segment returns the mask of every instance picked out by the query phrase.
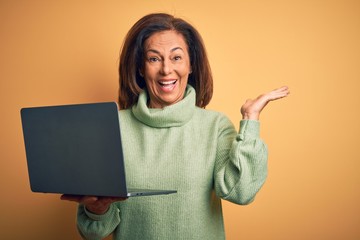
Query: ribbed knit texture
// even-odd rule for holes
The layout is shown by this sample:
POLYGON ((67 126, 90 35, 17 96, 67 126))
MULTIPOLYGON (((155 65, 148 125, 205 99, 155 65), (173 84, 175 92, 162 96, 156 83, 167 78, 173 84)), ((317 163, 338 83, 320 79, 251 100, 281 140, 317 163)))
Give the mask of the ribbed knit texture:
POLYGON ((239 204, 247 204, 251 202, 265 181, 267 170, 267 150, 265 145, 259 138, 259 121, 240 121, 240 130, 238 134, 229 119, 220 113, 199 108, 195 106, 195 90, 188 85, 184 100, 163 109, 149 109, 146 104, 148 99, 146 91, 141 93, 138 103, 131 109, 121 110, 119 114, 121 125, 127 179, 129 187, 161 189, 176 189, 179 193, 170 195, 139 197, 130 198, 125 201, 112 204, 108 212, 102 216, 89 213, 81 204, 78 209, 78 227, 81 234, 87 239, 101 239, 114 232, 114 239, 139 240, 175 240, 179 239, 188 240, 218 240, 225 239, 221 202, 220 198, 239 204))

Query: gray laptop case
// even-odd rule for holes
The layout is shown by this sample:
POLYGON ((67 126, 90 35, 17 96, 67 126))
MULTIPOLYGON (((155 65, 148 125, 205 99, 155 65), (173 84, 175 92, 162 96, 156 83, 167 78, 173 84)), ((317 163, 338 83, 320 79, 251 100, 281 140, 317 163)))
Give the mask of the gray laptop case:
POLYGON ((31 191, 36 192, 99 196, 126 197, 176 193, 176 190, 155 190, 129 189, 126 184, 124 161, 122 149, 118 108, 116 102, 106 102, 104 103, 97 103, 41 107, 21 108, 21 115, 27 162, 31 191))

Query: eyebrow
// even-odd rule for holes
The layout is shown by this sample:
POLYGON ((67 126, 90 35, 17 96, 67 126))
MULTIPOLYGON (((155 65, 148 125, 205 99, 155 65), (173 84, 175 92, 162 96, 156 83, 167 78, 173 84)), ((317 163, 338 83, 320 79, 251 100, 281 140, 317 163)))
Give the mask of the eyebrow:
MULTIPOLYGON (((158 54, 159 54, 161 53, 157 50, 153 49, 149 49, 145 52, 147 53, 148 52, 152 52, 158 54)), ((185 51, 180 47, 176 47, 172 49, 171 48, 170 52, 173 52, 177 50, 180 50, 185 51)))

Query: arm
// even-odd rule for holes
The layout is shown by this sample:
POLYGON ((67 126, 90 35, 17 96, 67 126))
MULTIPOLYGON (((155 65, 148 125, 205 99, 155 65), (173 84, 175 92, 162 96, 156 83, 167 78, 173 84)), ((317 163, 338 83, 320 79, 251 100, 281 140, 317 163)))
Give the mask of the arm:
POLYGON ((253 201, 256 194, 264 183, 267 175, 267 148, 259 136, 259 124, 258 120, 261 112, 270 101, 276 100, 287 96, 290 92, 286 86, 261 95, 254 100, 250 99, 242 106, 241 111, 243 119, 240 123, 240 127, 239 134, 236 135, 235 131, 230 121, 223 120, 219 130, 216 163, 214 172, 215 184, 215 190, 218 196, 229 201, 240 204, 247 204, 253 201))
POLYGON ((239 134, 236 134, 234 127, 229 120, 225 119, 221 121, 223 122, 223 127, 219 135, 216 164, 214 173, 216 194, 223 199, 239 204, 247 204, 252 202, 257 192, 258 192, 265 181, 267 174, 267 147, 259 137, 259 122, 252 120, 242 120, 240 123, 240 129, 239 134))

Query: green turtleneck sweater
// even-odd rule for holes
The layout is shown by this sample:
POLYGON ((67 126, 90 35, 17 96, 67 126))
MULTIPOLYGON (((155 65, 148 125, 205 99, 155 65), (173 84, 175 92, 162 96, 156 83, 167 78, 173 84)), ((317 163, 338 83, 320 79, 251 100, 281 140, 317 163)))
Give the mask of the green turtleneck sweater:
POLYGON ((239 133, 237 133, 232 123, 223 114, 213 111, 203 109, 195 106, 195 91, 192 87, 188 86, 183 100, 173 105, 160 109, 148 109, 147 104, 147 95, 145 91, 140 94, 138 103, 130 109, 119 111, 122 133, 121 132, 127 177, 129 187, 161 189, 176 189, 179 193, 168 195, 138 197, 130 198, 122 202, 113 203, 105 215, 97 215, 89 213, 83 206, 79 204, 77 221, 80 234, 86 239, 101 239, 113 233, 114 239, 137 240, 175 240, 179 239, 190 240, 218 240, 225 239, 222 211, 220 198, 239 204, 247 204, 251 202, 263 184, 267 174, 267 150, 265 145, 259 138, 259 121, 241 120, 239 133))

